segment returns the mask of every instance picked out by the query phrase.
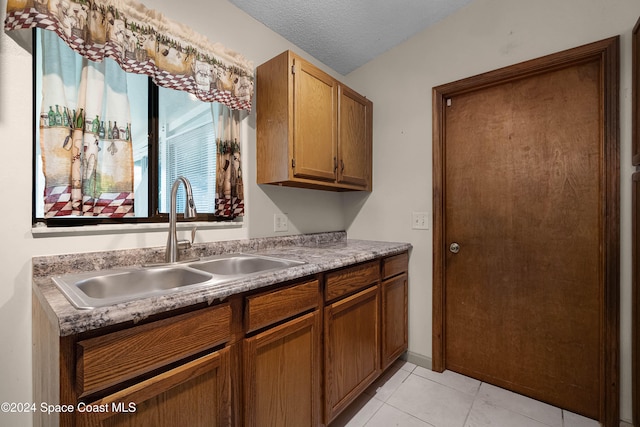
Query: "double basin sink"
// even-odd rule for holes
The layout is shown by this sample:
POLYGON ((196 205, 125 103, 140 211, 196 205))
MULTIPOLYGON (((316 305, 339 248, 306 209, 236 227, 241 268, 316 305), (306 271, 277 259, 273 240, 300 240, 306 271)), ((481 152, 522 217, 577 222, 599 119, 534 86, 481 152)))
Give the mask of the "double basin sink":
POLYGON ((136 299, 167 294, 186 287, 210 286, 303 264, 305 262, 248 254, 228 254, 181 264, 170 264, 148 267, 132 267, 123 269, 81 273, 53 277, 53 281, 74 306, 81 309, 101 307, 129 301, 136 299))

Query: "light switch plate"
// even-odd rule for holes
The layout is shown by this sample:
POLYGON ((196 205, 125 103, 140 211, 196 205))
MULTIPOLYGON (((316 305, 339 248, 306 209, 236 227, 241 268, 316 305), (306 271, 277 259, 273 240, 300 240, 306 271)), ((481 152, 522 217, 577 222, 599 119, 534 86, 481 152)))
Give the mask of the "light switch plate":
POLYGON ((275 215, 274 213, 274 232, 284 232, 288 231, 288 219, 286 215, 284 214, 280 214, 276 213, 275 215))
POLYGON ((428 213, 426 212, 412 212, 412 229, 426 230, 429 229, 428 217, 428 213))

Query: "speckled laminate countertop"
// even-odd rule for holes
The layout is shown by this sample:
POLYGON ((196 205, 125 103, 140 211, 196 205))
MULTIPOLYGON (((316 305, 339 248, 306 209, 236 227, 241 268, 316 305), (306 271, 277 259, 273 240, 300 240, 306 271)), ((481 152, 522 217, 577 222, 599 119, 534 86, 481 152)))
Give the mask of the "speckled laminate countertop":
POLYGON ((305 264, 206 287, 186 288, 164 295, 132 300, 125 303, 91 309, 76 309, 53 283, 51 276, 88 271, 94 271, 160 262, 163 258, 164 248, 152 248, 40 257, 33 257, 33 280, 34 298, 38 298, 53 323, 58 323, 59 336, 67 336, 129 321, 137 322, 149 316, 201 303, 211 304, 236 294, 311 275, 386 256, 393 255, 409 250, 412 246, 407 243, 372 241, 347 239, 346 232, 333 232, 271 238, 267 238, 196 244, 183 257, 197 256, 201 258, 214 255, 242 252, 303 261, 305 264))

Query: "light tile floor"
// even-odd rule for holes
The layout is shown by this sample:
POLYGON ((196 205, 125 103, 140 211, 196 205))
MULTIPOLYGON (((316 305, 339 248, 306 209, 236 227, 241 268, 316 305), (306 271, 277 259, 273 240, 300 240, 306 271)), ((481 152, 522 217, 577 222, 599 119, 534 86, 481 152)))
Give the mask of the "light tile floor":
MULTIPOLYGON (((599 423, 595 421, 509 391, 448 371, 437 373, 404 361, 398 361, 377 381, 333 422, 330 427, 483 427, 598 427, 599 423)), ((620 427, 631 426, 621 422, 620 427)))

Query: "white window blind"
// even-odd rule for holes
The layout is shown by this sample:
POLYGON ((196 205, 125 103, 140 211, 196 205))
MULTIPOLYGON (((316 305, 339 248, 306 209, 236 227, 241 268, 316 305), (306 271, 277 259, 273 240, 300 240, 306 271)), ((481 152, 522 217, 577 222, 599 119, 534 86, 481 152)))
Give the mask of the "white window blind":
MULTIPOLYGON (((210 122, 190 127, 188 121, 167 135, 166 165, 167 169, 165 186, 167 190, 165 196, 165 207, 170 208, 170 190, 173 183, 178 176, 183 175, 190 181, 196 206, 199 213, 215 213, 215 193, 216 151, 215 134, 212 120, 210 122)), ((185 192, 181 188, 178 193, 177 204, 177 212, 184 212, 185 192)))

